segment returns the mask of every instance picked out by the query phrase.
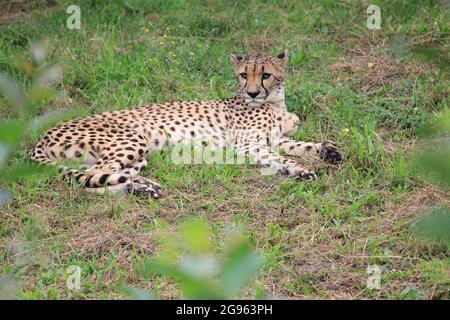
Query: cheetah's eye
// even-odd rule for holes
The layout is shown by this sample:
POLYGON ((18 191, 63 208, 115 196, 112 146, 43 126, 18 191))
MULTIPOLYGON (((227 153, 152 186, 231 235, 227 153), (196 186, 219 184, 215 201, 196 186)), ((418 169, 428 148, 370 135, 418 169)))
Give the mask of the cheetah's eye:
POLYGON ((240 73, 240 75, 243 79, 247 79, 247 74, 245 73, 240 73))
POLYGON ((262 78, 265 79, 269 79, 271 76, 271 74, 269 73, 263 73, 262 78))

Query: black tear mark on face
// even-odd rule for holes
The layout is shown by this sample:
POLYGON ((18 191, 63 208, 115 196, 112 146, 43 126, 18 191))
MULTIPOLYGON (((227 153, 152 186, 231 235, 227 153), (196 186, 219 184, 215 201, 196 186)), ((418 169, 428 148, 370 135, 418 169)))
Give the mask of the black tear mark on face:
MULTIPOLYGON (((262 76, 261 81, 261 85, 262 87, 265 91, 265 96, 267 97, 269 94, 269 92, 264 85, 264 79, 262 76)), ((264 66, 262 66, 262 74, 264 74, 264 66)))
POLYGON ((243 89, 244 91, 247 85, 247 80, 248 82, 247 77, 247 66, 245 66, 245 73, 246 77, 244 78, 245 82, 244 87, 243 85, 243 89))

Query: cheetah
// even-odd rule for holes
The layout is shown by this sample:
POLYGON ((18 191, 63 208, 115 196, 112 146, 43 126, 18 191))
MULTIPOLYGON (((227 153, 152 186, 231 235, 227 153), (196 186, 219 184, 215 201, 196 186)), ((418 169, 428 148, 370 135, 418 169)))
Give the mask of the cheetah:
POLYGON ((333 143, 327 141, 318 143, 292 140, 289 136, 295 133, 299 124, 299 118, 294 114, 288 112, 285 102, 284 91, 286 65, 288 61, 288 54, 286 50, 276 56, 266 53, 259 53, 243 56, 231 54, 230 59, 238 85, 238 91, 235 97, 221 100, 168 102, 158 104, 144 105, 133 108, 107 112, 64 122, 52 129, 48 130, 34 148, 31 159, 42 164, 54 164, 61 163, 60 170, 65 178, 73 178, 88 191, 100 193, 111 192, 123 192, 156 199, 166 196, 160 183, 139 175, 147 164, 147 158, 150 152, 181 143, 187 144, 199 139, 215 148, 232 147, 238 153, 248 155, 258 164, 270 167, 280 173, 305 180, 314 180, 317 174, 306 169, 288 156, 308 156, 318 158, 330 163, 336 163, 342 160, 342 154, 333 143), (83 163, 83 169, 65 167, 64 160, 78 160, 83 163), (276 135, 269 134, 274 130, 278 131, 276 135))

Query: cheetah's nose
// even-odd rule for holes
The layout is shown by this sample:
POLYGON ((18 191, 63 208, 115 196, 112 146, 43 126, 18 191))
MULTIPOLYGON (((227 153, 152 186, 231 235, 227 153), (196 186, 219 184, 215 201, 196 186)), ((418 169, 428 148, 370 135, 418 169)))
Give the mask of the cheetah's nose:
POLYGON ((252 92, 247 91, 247 94, 252 98, 254 98, 259 95, 260 91, 252 92))

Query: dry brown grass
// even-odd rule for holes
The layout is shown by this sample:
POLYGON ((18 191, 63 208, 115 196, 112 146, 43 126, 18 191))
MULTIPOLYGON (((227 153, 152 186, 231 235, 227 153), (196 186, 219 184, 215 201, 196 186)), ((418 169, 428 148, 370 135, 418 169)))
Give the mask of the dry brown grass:
MULTIPOLYGON (((441 248, 423 247, 411 238, 391 243, 389 239, 401 231, 396 223, 400 221, 414 222, 420 214, 429 208, 441 204, 449 203, 449 195, 439 189, 427 186, 405 194, 395 202, 388 200, 380 206, 377 216, 365 219, 355 226, 343 226, 338 230, 329 228, 324 224, 318 225, 304 217, 297 219, 297 226, 284 234, 281 243, 298 243, 298 247, 293 247, 290 258, 285 260, 281 270, 265 280, 265 286, 274 297, 300 298, 311 298, 311 293, 303 294, 299 292, 289 294, 280 287, 280 283, 288 284, 294 279, 301 279, 305 274, 309 274, 314 284, 312 296, 323 297, 330 299, 353 299, 362 298, 366 288, 366 280, 365 269, 376 260, 386 272, 395 271, 406 271, 419 260, 421 250, 445 250, 441 248), (391 253, 378 256, 366 252, 366 246, 370 239, 381 239, 380 244, 386 243, 391 253), (353 249, 348 252, 341 254, 344 245, 348 248, 349 243, 353 249), (412 256, 404 253, 409 251, 416 253, 412 256)), ((396 279, 389 280, 390 290, 400 290, 409 285, 415 285, 428 293, 430 289, 417 274, 413 282, 410 278, 404 281, 396 279)), ((380 291, 375 293, 375 297, 379 298, 384 296, 386 292, 380 291)), ((264 232, 261 225, 259 232, 264 232)))
POLYGON ((428 64, 414 64, 405 62, 395 58, 384 50, 379 48, 373 47, 367 48, 355 47, 349 50, 344 57, 341 57, 339 61, 330 66, 330 71, 337 76, 336 81, 338 82, 351 77, 355 86, 364 94, 377 89, 383 86, 389 86, 399 79, 410 78, 416 78, 426 72, 432 71, 432 66, 428 64))
POLYGON ((9 24, 13 21, 22 21, 26 19, 28 15, 27 14, 25 10, 24 1, 20 0, 15 0, 11 1, 8 1, 1 4, 0 5, 0 26, 9 24))
MULTIPOLYGON (((23 212, 37 221, 39 241, 26 248, 25 256, 16 250, 21 244, 27 244, 21 239, 12 238, 8 245, 9 261, 17 264, 19 258, 25 261, 19 265, 45 266, 52 263, 50 248, 53 241, 58 240, 67 243, 61 257, 74 257, 75 252, 83 259, 95 258, 100 265, 106 262, 113 253, 118 266, 129 271, 125 281, 142 288, 142 278, 134 271, 134 259, 136 252, 153 257, 159 250, 156 230, 150 230, 145 226, 156 218, 163 219, 173 231, 177 223, 191 216, 203 214, 208 222, 226 227, 232 225, 237 214, 246 211, 249 218, 248 229, 254 235, 260 235, 254 239, 255 246, 265 251, 278 244, 283 257, 273 270, 266 270, 263 285, 268 296, 291 299, 321 297, 332 299, 352 299, 364 297, 366 279, 365 270, 368 264, 381 263, 386 270, 406 271, 419 259, 421 251, 431 248, 422 248, 412 239, 398 239, 396 243, 388 242, 399 233, 398 221, 413 223, 419 213, 439 203, 448 203, 449 195, 437 188, 424 186, 402 195, 397 200, 387 191, 375 214, 369 208, 359 223, 345 224, 336 229, 331 224, 333 217, 319 217, 314 209, 305 207, 301 199, 288 198, 281 201, 268 201, 269 198, 278 194, 278 186, 282 181, 283 177, 267 180, 250 176, 240 188, 227 197, 227 189, 219 184, 207 199, 192 192, 199 187, 194 185, 171 194, 155 209, 144 203, 134 202, 126 205, 120 197, 114 197, 107 201, 98 201, 100 197, 82 193, 74 197, 90 205, 83 210, 83 214, 60 214, 61 204, 56 204, 52 195, 36 204, 24 205, 23 212), (386 244, 390 252, 379 257, 366 250, 367 243, 373 239, 378 239, 381 245, 386 244), (274 238, 269 233, 268 224, 277 225, 283 229, 282 233, 274 238), (287 285, 297 286, 295 291, 286 290, 287 285), (302 292, 301 284, 308 286, 308 292, 302 292), (217 196, 225 196, 223 200, 215 200, 217 196)), ((411 277, 404 281, 396 279, 389 282, 390 290, 399 290, 407 285, 413 284, 427 292, 431 289, 418 275, 412 283, 411 277)), ((174 282, 168 281, 167 287, 160 290, 161 298, 175 297, 178 291, 174 282)), ((111 270, 102 276, 103 286, 112 285, 117 278, 116 270, 111 270)), ((35 278, 30 277, 23 284, 24 288, 33 288, 35 278)), ((248 289, 243 296, 249 298, 255 293, 248 289)), ((12 226, 22 226, 17 215, 12 226)), ((383 297, 384 293, 378 292, 376 297, 383 297)), ((24 230, 14 231, 23 234, 24 230)), ((61 281, 61 290, 65 290, 61 281)))

